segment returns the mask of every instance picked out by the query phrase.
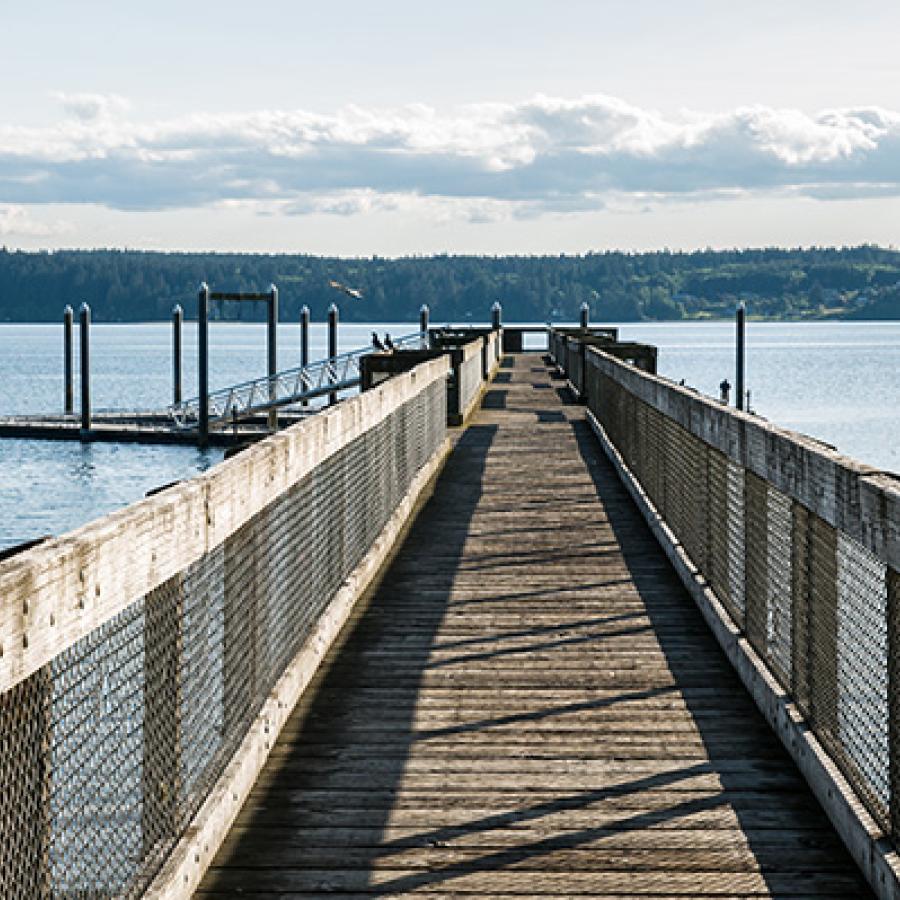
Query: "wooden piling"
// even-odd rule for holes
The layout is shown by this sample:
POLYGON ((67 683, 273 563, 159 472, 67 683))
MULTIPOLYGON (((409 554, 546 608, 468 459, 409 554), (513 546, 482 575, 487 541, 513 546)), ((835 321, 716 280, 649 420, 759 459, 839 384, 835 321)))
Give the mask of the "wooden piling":
POLYGON ((91 317, 90 308, 87 303, 82 303, 79 314, 80 319, 79 330, 80 343, 81 395, 81 432, 90 432, 91 424, 90 370, 90 325, 91 317))

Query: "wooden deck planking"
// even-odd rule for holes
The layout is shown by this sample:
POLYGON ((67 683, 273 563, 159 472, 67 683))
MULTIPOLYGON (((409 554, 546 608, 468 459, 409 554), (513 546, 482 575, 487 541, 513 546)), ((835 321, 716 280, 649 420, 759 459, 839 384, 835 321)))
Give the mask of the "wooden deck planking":
POLYGON ((594 440, 581 407, 573 404, 538 355, 509 356, 471 426, 462 434, 431 499, 370 603, 358 610, 311 691, 285 727, 267 767, 198 893, 224 897, 405 895, 452 896, 869 896, 863 881, 791 762, 752 704, 594 440))

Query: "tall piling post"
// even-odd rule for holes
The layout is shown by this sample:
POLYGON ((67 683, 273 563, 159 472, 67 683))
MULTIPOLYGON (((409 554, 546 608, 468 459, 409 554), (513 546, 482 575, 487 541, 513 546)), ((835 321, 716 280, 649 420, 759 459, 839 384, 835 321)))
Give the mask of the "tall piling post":
POLYGON ((430 310, 427 304, 422 304, 419 313, 419 328, 420 334, 427 334, 429 329, 429 324, 430 310))
POLYGON ((172 342, 173 404, 179 404, 182 399, 182 344, 183 308, 177 303, 172 310, 172 342))
POLYGON ((63 317, 64 325, 64 410, 66 415, 72 415, 74 411, 74 365, 73 342, 73 326, 74 314, 71 305, 65 305, 63 317))
MULTIPOLYGON (((310 308, 305 304, 301 309, 300 314, 300 362, 301 366, 306 367, 309 363, 309 341, 310 319, 310 308)), ((306 407, 309 401, 304 399, 301 404, 306 407)))
POLYGON ((745 306, 743 302, 738 305, 736 313, 736 405, 739 410, 744 410, 745 386, 745 306))
POLYGON ((80 364, 81 416, 81 430, 83 435, 90 431, 91 425, 90 359, 90 327, 91 317, 90 306, 86 303, 82 303, 79 312, 80 364))
POLYGON ((207 445, 209 430, 209 351, 208 336, 209 288, 205 282, 200 285, 198 296, 198 396, 199 400, 198 419, 198 443, 201 447, 207 445))
POLYGON ((580 329, 587 329, 589 325, 590 308, 588 302, 583 302, 580 308, 580 329))
POLYGON ((493 330, 500 330, 502 323, 502 307, 499 301, 495 301, 491 309, 491 326, 493 330))
MULTIPOLYGON (((327 320, 328 342, 328 355, 329 365, 332 369, 330 380, 336 380, 337 373, 333 368, 333 362, 337 354, 337 344, 339 317, 339 309, 333 302, 328 309, 327 320)), ((329 405, 334 405, 337 401, 338 396, 336 391, 329 393, 329 405)))
POLYGON ((305 304, 301 309, 300 314, 300 365, 306 367, 309 363, 309 342, 310 320, 310 308, 305 304))
MULTIPOLYGON (((278 311, 278 288, 272 283, 269 289, 269 298, 267 306, 268 315, 267 320, 267 373, 269 381, 269 402, 274 403, 277 398, 277 394, 275 377, 277 372, 277 333, 278 311)), ((268 414, 268 427, 271 432, 277 430, 278 420, 277 409, 271 405, 268 414)))

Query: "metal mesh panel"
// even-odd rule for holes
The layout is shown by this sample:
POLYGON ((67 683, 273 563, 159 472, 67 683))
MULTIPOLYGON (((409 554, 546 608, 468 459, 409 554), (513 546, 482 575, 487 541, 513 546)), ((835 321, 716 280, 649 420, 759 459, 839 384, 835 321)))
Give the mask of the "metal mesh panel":
POLYGON ((706 495, 707 491, 705 457, 700 451, 699 442, 682 427, 670 419, 664 418, 660 424, 663 429, 664 439, 658 453, 664 480, 662 493, 664 514, 686 551, 698 566, 702 566, 705 554, 706 532, 706 495))
POLYGON ((839 532, 837 542, 837 728, 842 756, 870 809, 886 825, 889 799, 888 723, 887 610, 886 567, 871 553, 851 538, 839 532))
POLYGON ((767 491, 767 553, 766 568, 767 580, 766 617, 766 654, 776 675, 784 687, 790 689, 792 672, 792 515, 790 498, 769 485, 767 491))
POLYGON ((482 385, 482 368, 481 357, 480 353, 472 355, 469 359, 462 362, 459 368, 460 394, 460 414, 464 413, 472 399, 476 396, 482 385))
POLYGON ((745 613, 745 540, 746 525, 745 510, 744 470, 730 459, 726 463, 726 479, 725 483, 727 510, 725 529, 727 536, 728 596, 731 608, 738 624, 743 626, 745 613))
POLYGON ((889 788, 890 794, 889 809, 891 832, 895 837, 895 843, 900 830, 900 759, 900 573, 889 567, 886 574, 887 598, 888 693, 889 788))
POLYGON ((49 810, 50 736, 52 697, 52 687, 48 672, 41 671, 0 696, 0 769, 4 774, 3 789, 0 793, 0 844, 5 859, 0 871, 0 896, 18 899, 47 896, 49 881, 48 859, 50 831, 49 810))
POLYGON ((108 896, 136 878, 143 854, 142 799, 144 723, 145 605, 141 599, 59 656, 49 665, 52 696, 50 732, 49 845, 52 893, 76 893, 80 896, 108 896))
POLYGON ((579 393, 584 393, 583 366, 583 344, 579 341, 571 340, 568 342, 567 355, 567 374, 572 384, 579 393))
POLYGON ((684 471, 685 481, 684 498, 686 503, 685 516, 685 530, 682 540, 687 552, 700 570, 704 571, 706 567, 708 496, 708 481, 707 460, 703 444, 686 429, 679 427, 679 440, 684 449, 685 463, 684 471))
POLYGON ((811 657, 811 646, 809 625, 810 611, 809 578, 810 552, 809 548, 811 528, 809 511, 800 503, 794 500, 791 504, 792 539, 791 544, 791 620, 792 624, 791 645, 791 685, 794 699, 804 716, 811 719, 811 709, 809 679, 809 661, 811 657))
POLYGON ((662 418, 658 412, 644 403, 638 403, 639 407, 643 410, 641 426, 646 429, 641 436, 641 445, 647 448, 644 455, 646 462, 644 466, 645 474, 644 486, 649 496, 657 506, 662 502, 663 492, 665 456, 664 437, 664 431, 661 425, 662 418))
POLYGON ((748 639, 756 651, 765 658, 767 648, 768 552, 768 511, 766 482, 748 470, 744 477, 744 536, 745 564, 744 623, 748 639))
POLYGON ((677 535, 683 534, 682 491, 679 476, 682 470, 683 462, 676 440, 676 427, 670 419, 664 417, 659 424, 663 437, 660 457, 662 481, 662 489, 660 495, 662 503, 662 513, 677 535))
POLYGON ((446 433, 446 391, 441 378, 389 415, 387 419, 335 453, 228 537, 223 544, 69 648, 41 670, 0 697, 0 896, 11 898, 139 896, 226 767, 271 689, 303 644, 334 593, 372 545, 423 464, 435 453, 446 433))
POLYGON ((836 531, 816 515, 810 513, 809 518, 807 571, 809 598, 807 608, 808 648, 807 677, 810 717, 818 735, 832 747, 838 746, 836 733, 837 711, 836 681, 837 677, 837 586, 836 531))
POLYGON ((711 588, 732 616, 737 620, 739 613, 731 602, 728 556, 729 537, 727 528, 728 514, 728 474, 726 457, 719 452, 710 448, 707 452, 708 489, 707 494, 709 506, 707 525, 707 560, 706 577, 711 588))

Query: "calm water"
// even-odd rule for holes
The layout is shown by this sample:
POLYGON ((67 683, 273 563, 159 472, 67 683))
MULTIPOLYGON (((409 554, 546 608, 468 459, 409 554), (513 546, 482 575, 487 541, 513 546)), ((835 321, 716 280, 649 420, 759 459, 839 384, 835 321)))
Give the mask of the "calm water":
MULTIPOLYGON (((900 471, 900 418, 895 410, 900 396, 900 323, 749 323, 747 378, 754 409, 774 422, 811 434, 866 462, 889 471, 900 471)), ((44 534, 59 534, 141 497, 147 490, 211 466, 221 458, 218 451, 201 453, 190 448, 1 440, 0 445, 0 548, 44 534)), ((92 386, 95 408, 111 409, 165 408, 171 393, 170 327, 165 322, 141 325, 97 324, 92 329, 92 386)), ((0 415, 62 412, 62 326, 0 324, 0 415)), ((716 396, 722 377, 734 382, 732 323, 620 325, 620 337, 658 345, 660 373, 716 396)), ((226 323, 211 325, 211 387, 216 388, 261 375, 265 367, 265 327, 261 324, 226 323)), ((397 336, 416 330, 410 323, 389 325, 341 325, 340 350, 367 345, 373 327, 397 336)), ((280 325, 279 367, 299 364, 299 327, 280 325)), ((195 329, 187 324, 184 334, 185 394, 192 395, 196 379, 195 329)), ((323 325, 312 325, 310 354, 313 360, 325 355, 325 330, 323 325)))
MULTIPOLYGON (((825 441, 861 461, 887 471, 900 472, 900 322, 748 323, 746 383, 752 394, 752 409, 776 424, 800 431, 825 441)), ((683 324, 643 323, 621 327, 619 336, 658 345, 660 373, 677 380, 684 378, 687 384, 713 396, 718 396, 718 385, 725 376, 734 385, 734 326, 730 323, 683 324)))

